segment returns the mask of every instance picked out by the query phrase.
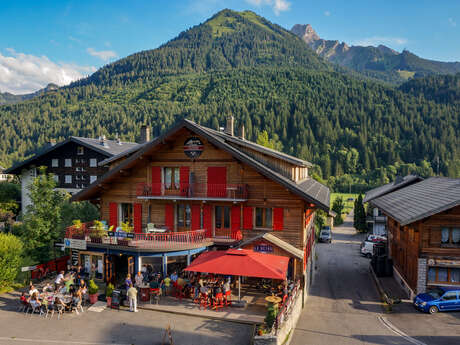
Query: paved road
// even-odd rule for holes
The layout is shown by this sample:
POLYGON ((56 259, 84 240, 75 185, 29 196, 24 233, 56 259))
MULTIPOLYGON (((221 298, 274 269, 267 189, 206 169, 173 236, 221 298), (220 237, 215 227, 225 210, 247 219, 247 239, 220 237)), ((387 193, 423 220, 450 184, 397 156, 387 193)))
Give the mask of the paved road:
POLYGON ((142 310, 137 313, 131 313, 125 310, 106 310, 100 313, 88 311, 80 315, 66 314, 59 321, 55 315, 51 320, 36 315, 32 316, 17 312, 9 294, 0 295, 0 344, 17 345, 118 345, 150 345, 169 344, 169 341, 162 342, 166 327, 171 326, 174 345, 243 345, 250 344, 252 330, 252 326, 194 317, 142 310))
POLYGON ((381 344, 396 344, 404 345, 412 344, 389 329, 381 322, 382 312, 379 297, 368 273, 369 260, 359 255, 359 246, 363 235, 357 235, 352 225, 352 217, 347 217, 346 221, 342 226, 334 228, 332 244, 318 244, 317 250, 318 260, 318 271, 303 313, 296 327, 291 344, 298 345, 381 344))

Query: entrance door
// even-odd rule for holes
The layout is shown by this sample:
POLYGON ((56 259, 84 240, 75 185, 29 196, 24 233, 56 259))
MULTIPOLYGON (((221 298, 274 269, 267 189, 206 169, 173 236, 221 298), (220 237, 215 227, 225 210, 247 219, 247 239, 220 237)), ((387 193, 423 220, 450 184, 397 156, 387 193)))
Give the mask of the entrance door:
POLYGON ((111 255, 105 255, 105 279, 106 283, 113 282, 113 264, 111 255))
POLYGON ((224 236, 226 237, 231 235, 231 222, 230 220, 231 208, 230 206, 215 206, 215 237, 224 236))
POLYGON ((190 231, 191 229, 191 206, 188 204, 177 204, 176 213, 177 211, 177 230, 180 232, 186 231, 190 231))
POLYGON ((130 277, 134 277, 134 258, 133 256, 129 256, 128 259, 128 273, 132 276, 130 277))

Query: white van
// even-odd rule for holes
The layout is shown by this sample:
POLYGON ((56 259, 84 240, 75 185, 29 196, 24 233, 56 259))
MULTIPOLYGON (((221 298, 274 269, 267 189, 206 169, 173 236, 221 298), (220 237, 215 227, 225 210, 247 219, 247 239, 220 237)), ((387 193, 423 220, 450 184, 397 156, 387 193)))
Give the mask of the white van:
POLYGON ((377 242, 367 241, 367 240, 362 242, 360 250, 361 254, 366 257, 371 258, 373 254, 373 252, 374 244, 377 242))

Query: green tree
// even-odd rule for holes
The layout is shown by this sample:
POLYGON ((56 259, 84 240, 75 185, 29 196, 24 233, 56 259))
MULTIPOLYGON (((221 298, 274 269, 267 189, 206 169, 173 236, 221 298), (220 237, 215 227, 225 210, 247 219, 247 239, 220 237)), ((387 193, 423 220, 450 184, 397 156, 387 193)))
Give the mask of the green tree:
POLYGON ((6 234, 0 233, 0 289, 10 286, 14 281, 19 271, 21 263, 21 256, 23 248, 23 244, 19 238, 11 234, 6 234))
POLYGON ((78 220, 83 223, 93 221, 99 219, 100 216, 99 211, 96 206, 87 201, 79 202, 69 202, 67 198, 62 204, 61 207, 61 216, 60 229, 64 232, 65 228, 73 224, 73 221, 78 220))
POLYGON ((366 215, 365 207, 364 207, 362 194, 361 193, 355 201, 354 214, 354 227, 360 232, 366 232, 367 230, 366 215))
POLYGON ((332 211, 333 211, 337 214, 335 218, 334 223, 337 225, 339 225, 343 223, 342 213, 344 209, 345 205, 342 197, 340 196, 334 200, 332 207, 332 211))
POLYGON ((271 139, 269 139, 269 137, 268 133, 265 129, 264 131, 260 132, 256 140, 257 144, 276 150, 281 151, 283 150, 283 146, 279 139, 278 135, 275 133, 273 134, 271 139))

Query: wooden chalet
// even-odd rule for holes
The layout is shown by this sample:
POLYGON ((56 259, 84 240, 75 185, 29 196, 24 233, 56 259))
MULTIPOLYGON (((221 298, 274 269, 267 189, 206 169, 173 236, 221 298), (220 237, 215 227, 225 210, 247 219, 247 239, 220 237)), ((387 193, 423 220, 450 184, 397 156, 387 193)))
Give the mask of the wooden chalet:
MULTIPOLYGON (((290 258, 290 278, 304 278, 308 265, 311 272, 315 238, 313 222, 316 209, 329 210, 329 192, 328 188, 309 177, 308 170, 311 163, 253 143, 233 134, 233 118, 227 121, 227 129, 221 132, 204 127, 188 120, 184 120, 156 139, 142 146, 139 150, 115 157, 109 171, 95 183, 73 196, 74 201, 88 200, 100 204, 101 218, 116 229, 123 221, 134 225, 134 234, 130 240, 107 238, 100 240, 86 236, 87 250, 82 252, 80 262, 104 260, 104 278, 108 280, 127 272, 133 273, 146 263, 167 274, 169 263, 181 263, 185 266, 194 256, 210 247, 226 248, 239 247, 269 254, 283 255, 290 258)), ((70 228, 66 236, 72 238, 74 234, 70 228)))
POLYGON ((425 291, 428 288, 436 286, 460 286, 460 179, 455 179, 439 177, 432 177, 425 180, 417 182, 395 191, 371 200, 370 204, 380 209, 388 218, 388 232, 389 254, 393 260, 394 270, 397 280, 402 282, 412 296, 425 291))

